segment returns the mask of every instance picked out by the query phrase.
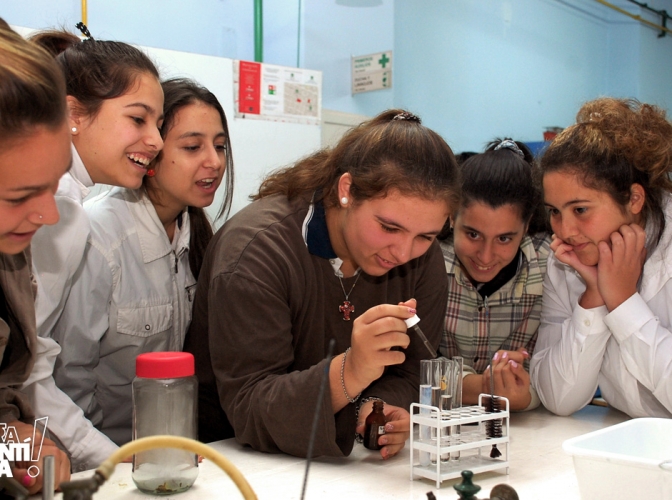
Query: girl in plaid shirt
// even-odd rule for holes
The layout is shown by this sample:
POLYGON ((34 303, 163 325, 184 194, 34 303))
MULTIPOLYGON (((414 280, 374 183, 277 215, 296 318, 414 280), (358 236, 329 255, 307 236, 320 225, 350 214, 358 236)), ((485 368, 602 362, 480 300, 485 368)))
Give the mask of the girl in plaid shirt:
POLYGON ((464 357, 463 388, 464 404, 475 404, 480 393, 490 393, 490 366, 492 362, 495 393, 509 398, 511 410, 533 409, 540 402, 530 383, 527 365, 535 345, 540 318, 543 279, 546 271, 546 260, 549 253, 550 236, 547 231, 540 190, 535 181, 533 155, 524 144, 507 139, 491 143, 485 153, 470 158, 462 164, 462 199, 458 209, 449 220, 451 230, 441 245, 445 261, 449 292, 441 351, 447 358, 458 355, 464 357))

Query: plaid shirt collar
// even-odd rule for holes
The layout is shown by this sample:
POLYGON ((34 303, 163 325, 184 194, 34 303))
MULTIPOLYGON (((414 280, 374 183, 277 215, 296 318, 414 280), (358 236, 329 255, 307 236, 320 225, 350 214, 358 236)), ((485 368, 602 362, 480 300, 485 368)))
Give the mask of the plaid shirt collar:
MULTIPOLYGON (((534 295, 542 295, 543 287, 543 276, 532 239, 526 234, 521 242, 520 248, 522 253, 523 262, 519 263, 519 271, 516 275, 515 279, 506 284, 492 295, 501 295, 510 297, 516 302, 523 294, 534 295), (528 276, 533 277, 541 276, 541 279, 536 279, 528 280, 528 276)), ((448 275, 453 275, 455 280, 462 286, 475 290, 474 286, 469 279, 461 266, 458 258, 455 253, 452 236, 444 241, 441 247, 443 253, 446 271, 448 275)))

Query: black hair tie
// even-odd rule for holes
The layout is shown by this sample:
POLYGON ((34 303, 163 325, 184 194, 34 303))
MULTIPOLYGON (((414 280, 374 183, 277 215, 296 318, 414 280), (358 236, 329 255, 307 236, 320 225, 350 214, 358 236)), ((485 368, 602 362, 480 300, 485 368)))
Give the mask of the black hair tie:
POLYGON ((505 139, 500 142, 493 150, 496 151, 502 149, 508 149, 512 151, 524 159, 525 157, 523 152, 513 140, 509 139, 505 139))
POLYGON ((419 117, 411 113, 406 111, 402 111, 393 117, 393 120, 405 120, 418 123, 419 124, 421 124, 421 121, 419 117))
POLYGON ((76 24, 76 28, 79 29, 82 34, 86 38, 82 41, 95 41, 87 27, 83 22, 80 22, 76 24))

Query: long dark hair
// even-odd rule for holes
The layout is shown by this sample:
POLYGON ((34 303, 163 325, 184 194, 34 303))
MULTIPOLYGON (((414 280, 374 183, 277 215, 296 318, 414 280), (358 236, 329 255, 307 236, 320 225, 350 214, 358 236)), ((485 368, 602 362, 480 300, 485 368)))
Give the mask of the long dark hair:
POLYGON ((50 55, 41 48, 28 42, 8 27, 1 17, 2 25, 0 29, 0 141, 6 141, 17 136, 29 134, 38 126, 44 126, 53 131, 65 123, 66 117, 65 82, 60 70, 50 55))
POLYGON ((403 110, 395 109, 386 111, 369 121, 363 123, 347 132, 335 147, 323 149, 289 167, 273 173, 263 181, 258 193, 252 197, 253 201, 278 192, 291 198, 321 190, 325 207, 338 206, 337 184, 343 173, 350 173, 352 180, 350 191, 354 202, 385 196, 389 190, 395 189, 406 195, 445 200, 452 212, 458 198, 459 186, 456 161, 451 149, 437 133, 422 125, 417 117, 403 110))
POLYGON ((67 95, 75 97, 83 107, 83 111, 89 116, 94 117, 100 109, 104 100, 113 99, 125 94, 132 86, 140 75, 148 73, 159 79, 159 74, 157 68, 147 55, 137 48, 123 42, 90 39, 82 41, 75 35, 66 31, 51 30, 40 32, 30 37, 30 40, 54 54, 65 78, 67 95))
MULTIPOLYGON (((508 173, 509 184, 500 199, 508 199, 501 204, 511 204, 520 208, 521 219, 528 222, 528 235, 546 232, 550 232, 550 228, 545 208, 544 208, 540 173, 538 163, 533 153, 525 143, 518 141, 513 141, 523 154, 524 163, 520 162, 521 156, 515 153, 516 159, 509 155, 502 165, 503 170, 511 169, 508 173), (515 191, 520 190, 517 194, 517 201, 515 191)), ((511 141, 511 138, 496 138, 487 145, 485 153, 504 150, 514 153, 511 149, 503 147, 496 149, 506 141, 511 141)))
POLYGON ((664 194, 672 191, 672 181, 669 176, 672 171, 672 124, 667 120, 665 111, 653 105, 641 103, 632 99, 600 98, 583 105, 577 115, 577 123, 567 128, 557 136, 549 146, 541 160, 542 174, 558 171, 565 171, 577 175, 586 187, 606 192, 622 208, 630 201, 632 184, 641 184, 645 191, 644 217, 656 227, 655 242, 659 241, 665 226, 665 221, 662 204, 664 194))
MULTIPOLYGON (((225 134, 226 150, 226 162, 223 183, 226 193, 215 220, 228 216, 232 202, 234 183, 234 165, 228 125, 224 110, 214 94, 194 81, 182 78, 176 78, 161 82, 164 94, 164 120, 160 132, 164 141, 174 122, 175 117, 182 108, 195 103, 200 102, 214 108, 219 114, 225 134)), ((191 230, 190 238, 189 261, 192 273, 197 279, 199 274, 206 248, 213 235, 212 225, 204 209, 189 206, 188 210, 191 230)), ((161 152, 155 161, 160 162, 163 152, 161 152)), ((148 190, 147 177, 145 177, 145 186, 148 190)))

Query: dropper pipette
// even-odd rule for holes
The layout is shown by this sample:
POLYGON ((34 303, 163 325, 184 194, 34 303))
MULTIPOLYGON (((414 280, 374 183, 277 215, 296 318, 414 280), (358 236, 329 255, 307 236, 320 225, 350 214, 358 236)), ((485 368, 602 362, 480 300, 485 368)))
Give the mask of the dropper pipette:
POLYGON ((438 358, 438 354, 425 335, 418 325, 420 319, 417 314, 412 317, 404 320, 408 328, 412 328, 420 338, 423 342, 430 354, 432 359, 438 358))

